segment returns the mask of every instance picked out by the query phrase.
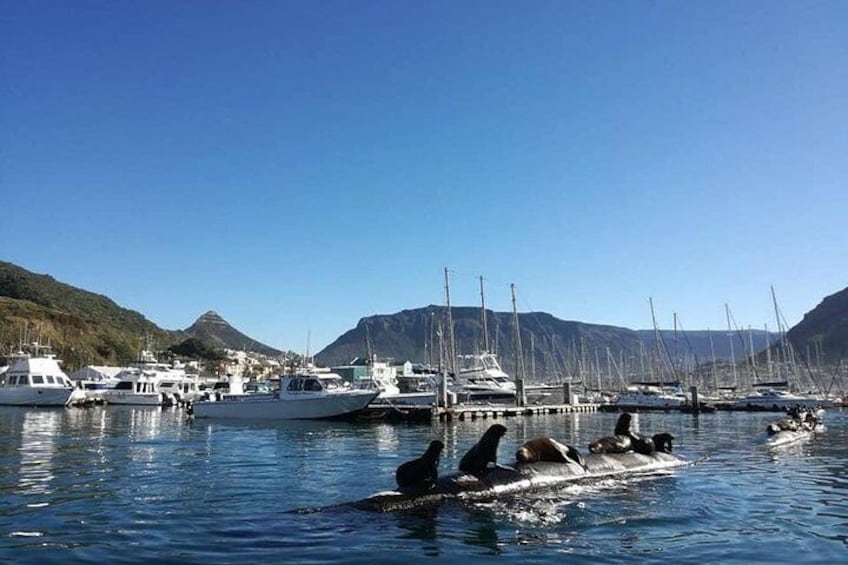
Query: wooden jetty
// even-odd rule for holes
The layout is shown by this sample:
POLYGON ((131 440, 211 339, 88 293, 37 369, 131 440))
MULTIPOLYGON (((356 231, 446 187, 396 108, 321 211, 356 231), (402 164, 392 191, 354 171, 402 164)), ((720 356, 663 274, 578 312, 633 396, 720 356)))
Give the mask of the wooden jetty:
POLYGON ((384 404, 371 404, 361 413, 361 419, 387 421, 424 422, 430 422, 435 419, 443 422, 506 418, 522 416, 575 413, 597 412, 600 407, 596 404, 569 404, 521 406, 492 404, 478 405, 453 405, 448 407, 426 406, 404 406, 384 404))

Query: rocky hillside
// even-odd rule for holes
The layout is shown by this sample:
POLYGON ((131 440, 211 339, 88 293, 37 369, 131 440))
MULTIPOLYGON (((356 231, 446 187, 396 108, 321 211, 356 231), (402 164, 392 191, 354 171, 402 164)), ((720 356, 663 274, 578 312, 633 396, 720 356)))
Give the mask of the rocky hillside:
POLYGON ((233 327, 217 313, 213 311, 208 311, 199 318, 188 328, 183 332, 188 336, 196 338, 215 347, 257 352, 269 356, 276 356, 281 355, 281 351, 250 338, 233 327))
POLYGON ((811 364, 821 358, 822 363, 834 365, 841 361, 848 362, 848 287, 834 294, 827 297, 811 311, 807 313, 801 321, 787 332, 788 339, 798 353, 806 356, 809 350, 811 364))

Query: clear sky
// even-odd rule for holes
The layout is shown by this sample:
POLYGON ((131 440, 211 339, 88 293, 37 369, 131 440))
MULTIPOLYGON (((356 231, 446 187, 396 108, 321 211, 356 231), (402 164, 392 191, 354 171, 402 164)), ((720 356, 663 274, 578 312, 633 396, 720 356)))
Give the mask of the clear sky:
POLYGON ((104 295, 170 329, 184 328, 210 308, 249 335, 276 347, 303 351, 309 334, 314 352, 367 316, 444 302, 443 267, 450 267, 453 305, 479 305, 478 275, 485 276, 488 306, 510 312, 509 283, 516 283, 519 311, 546 311, 564 319, 650 329, 649 296, 653 298, 661 327, 670 327, 676 311, 685 329, 723 328, 727 302, 739 326, 775 327, 769 286, 773 284, 786 319, 792 325, 829 294, 848 287, 848 2, 701 2, 243 1, 48 1, 0 0, 0 258, 104 295))

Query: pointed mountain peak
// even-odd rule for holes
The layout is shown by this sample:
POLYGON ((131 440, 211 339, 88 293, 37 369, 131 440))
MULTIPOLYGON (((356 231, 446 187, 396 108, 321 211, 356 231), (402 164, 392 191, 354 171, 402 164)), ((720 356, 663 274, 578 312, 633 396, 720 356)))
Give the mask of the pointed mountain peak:
POLYGON ((248 350, 272 356, 280 355, 280 351, 255 340, 239 331, 220 316, 217 312, 210 310, 198 318, 185 332, 189 336, 197 338, 215 347, 224 347, 237 350, 248 350))
POLYGON ((217 312, 210 310, 202 315, 194 322, 193 326, 202 325, 207 325, 211 324, 216 325, 225 325, 229 326, 228 322, 221 317, 217 312))

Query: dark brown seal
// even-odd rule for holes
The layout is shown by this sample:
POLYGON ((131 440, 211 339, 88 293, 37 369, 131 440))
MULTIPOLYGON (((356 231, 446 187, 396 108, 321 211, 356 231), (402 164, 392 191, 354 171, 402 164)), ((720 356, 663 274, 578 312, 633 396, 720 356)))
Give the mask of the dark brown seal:
POLYGON ((576 463, 582 466, 585 466, 581 455, 577 449, 568 445, 562 444, 551 438, 547 437, 538 437, 527 442, 516 452, 516 461, 524 463, 529 463, 543 461, 566 463, 576 463))
POLYGON ((589 451, 596 454, 601 453, 610 453, 614 454, 621 453, 626 453, 633 450, 631 439, 628 435, 615 435, 598 439, 589 445, 589 451))
POLYGON ((673 435, 664 431, 663 433, 655 434, 652 439, 657 452, 672 453, 673 449, 672 441, 675 439, 673 435))
POLYGON ((432 487, 438 479, 438 467, 440 455, 445 445, 440 441, 435 440, 430 442, 429 446, 423 455, 419 458, 402 463, 396 470, 396 481, 399 488, 404 491, 411 491, 426 490, 432 487))
POLYGON ((500 439, 507 431, 506 427, 500 424, 494 424, 488 428, 479 441, 462 457, 459 467, 460 471, 473 475, 479 478, 484 474, 489 462, 497 466, 497 452, 500 439))

